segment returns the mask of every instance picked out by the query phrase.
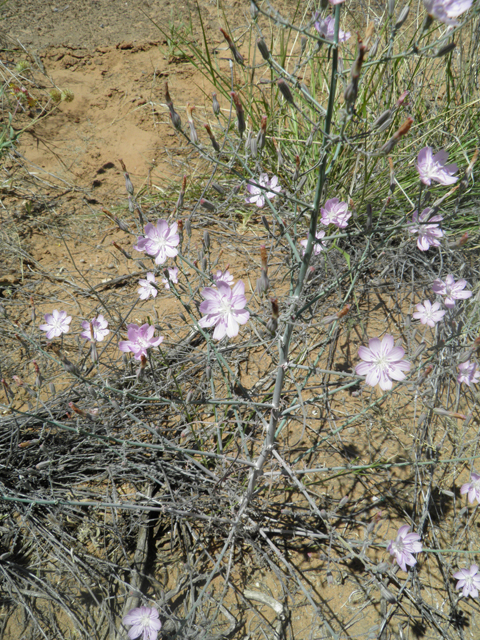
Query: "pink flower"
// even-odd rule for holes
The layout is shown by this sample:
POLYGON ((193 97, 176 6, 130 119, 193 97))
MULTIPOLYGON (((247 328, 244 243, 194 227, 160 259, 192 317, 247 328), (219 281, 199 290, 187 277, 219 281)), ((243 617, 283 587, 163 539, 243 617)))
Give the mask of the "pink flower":
POLYGON ((247 190, 251 195, 245 199, 247 203, 255 203, 259 207, 263 207, 265 203, 265 198, 272 199, 281 191, 281 187, 278 184, 278 176, 273 176, 269 181, 267 173, 262 173, 258 180, 259 187, 249 182, 247 185, 247 190), (269 188, 269 192, 265 190, 269 188))
MULTIPOLYGON (((334 42, 334 27, 335 21, 334 16, 330 15, 323 19, 321 18, 314 23, 315 28, 320 34, 324 39, 334 42)), ((347 41, 351 36, 350 32, 344 32, 339 28, 338 40, 339 44, 347 41)), ((345 0, 335 1, 330 0, 330 4, 339 4, 345 0)))
POLYGON ((369 340, 369 347, 359 346, 358 356, 364 361, 358 364, 355 370, 358 375, 366 375, 366 383, 372 387, 378 384, 382 390, 388 390, 392 388, 392 379, 399 381, 403 380, 405 377, 404 371, 410 371, 411 364, 403 359, 405 352, 403 348, 394 346, 394 341, 393 336, 386 334, 380 342, 380 338, 373 338, 369 340))
POLYGON ((441 321, 446 312, 445 310, 441 310, 441 306, 439 302, 432 303, 428 300, 424 300, 423 304, 421 303, 417 304, 416 307, 417 311, 413 313, 413 318, 419 320, 423 324, 433 328, 437 322, 441 321))
POLYGON ((128 633, 128 637, 133 640, 142 636, 142 640, 156 640, 159 631, 162 626, 157 609, 142 606, 141 607, 130 610, 123 619, 123 624, 131 627, 128 633))
MULTIPOLYGON (((314 255, 317 255, 326 248, 324 243, 320 240, 325 237, 325 231, 320 230, 316 233, 315 237, 317 241, 314 243, 313 250, 314 255)), ((308 242, 308 238, 300 241, 302 247, 306 248, 308 242)), ((302 254, 305 255, 305 249, 302 254)))
POLYGON ((138 289, 138 293, 141 300, 146 300, 151 296, 155 298, 158 292, 156 287, 154 286, 155 280, 155 275, 151 272, 147 272, 146 279, 140 279, 139 282, 140 288, 138 289))
POLYGON ((445 24, 454 26, 459 24, 454 18, 458 17, 469 9, 472 4, 472 0, 423 0, 427 14, 445 24))
POLYGON ((468 284, 466 280, 460 278, 456 283, 452 274, 446 276, 445 281, 438 279, 435 280, 432 286, 433 293, 446 296, 444 302, 445 306, 452 309, 455 305, 455 300, 466 299, 472 296, 472 291, 463 291, 467 284, 468 284))
POLYGON ((230 286, 232 286, 234 282, 234 277, 230 273, 228 269, 223 272, 221 270, 217 270, 215 274, 213 274, 213 280, 214 278, 216 285, 220 281, 224 282, 225 283, 230 286))
POLYGON ((409 230, 411 234, 418 234, 417 243, 417 247, 422 251, 427 251, 431 246, 436 247, 441 245, 439 239, 444 235, 438 224, 431 224, 442 221, 443 217, 440 215, 436 215, 429 217, 431 212, 434 211, 430 208, 425 208, 419 216, 417 210, 413 214, 413 225, 410 225, 409 230))
POLYGON ((403 571, 407 571, 406 565, 410 566, 414 566, 417 562, 412 554, 420 553, 423 547, 420 541, 420 535, 414 532, 410 532, 410 526, 407 524, 399 528, 396 540, 389 542, 387 549, 390 555, 394 556, 397 563, 403 571))
POLYGON ((465 597, 470 597, 474 598, 478 596, 480 585, 480 579, 479 568, 476 564, 472 564, 469 569, 462 569, 453 574, 453 577, 458 580, 456 585, 456 589, 462 590, 462 595, 465 597))
POLYGON ((433 180, 444 185, 450 185, 455 183, 459 178, 452 175, 459 169, 456 164, 445 165, 449 155, 444 149, 440 150, 437 154, 433 155, 432 148, 427 146, 420 151, 417 158, 418 162, 417 167, 421 181, 426 185, 430 186, 433 180))
POLYGON ((473 384, 477 384, 480 379, 480 373, 477 369, 477 364, 468 360, 458 365, 459 373, 457 380, 458 383, 464 383, 470 386, 473 384))
POLYGON ((136 360, 141 360, 142 355, 146 356, 149 348, 160 345, 164 338, 160 336, 156 338, 152 337, 156 328, 148 324, 145 324, 140 327, 134 324, 129 324, 127 330, 128 340, 119 342, 119 349, 123 352, 132 352, 136 360))
POLYGON ((46 338, 50 341, 53 337, 57 337, 69 331, 69 325, 73 317, 67 315, 66 311, 53 310, 53 313, 44 315, 45 324, 40 325, 39 329, 46 332, 46 338))
POLYGON ((348 204, 344 202, 340 202, 337 197, 327 201, 324 208, 321 208, 321 222, 325 225, 333 224, 337 227, 342 229, 348 227, 348 221, 352 214, 348 210, 348 204))
POLYGON ((460 490, 460 495, 468 494, 468 499, 469 503, 473 504, 475 500, 480 504, 480 476, 474 472, 471 472, 470 482, 463 484, 460 490))
POLYGON ((172 258, 176 256, 178 252, 176 248, 179 243, 179 237, 177 233, 177 222, 173 223, 170 228, 166 220, 160 218, 155 226, 149 222, 145 227, 145 237, 139 237, 137 244, 134 248, 138 251, 142 252, 144 251, 155 258, 155 264, 162 264, 166 261, 168 257, 172 258))
POLYGON ((82 326, 84 330, 80 335, 85 339, 99 342, 103 340, 110 332, 108 328, 108 322, 101 313, 97 318, 94 318, 90 321, 83 321, 82 326), (93 337, 92 334, 92 328, 93 330, 93 337))
POLYGON ((207 287, 202 290, 201 294, 205 300, 200 305, 200 312, 205 315, 200 319, 199 323, 200 327, 205 328, 215 326, 213 338, 217 340, 221 340, 226 335, 231 338, 239 334, 239 325, 245 324, 249 319, 249 312, 244 309, 247 302, 244 292, 244 283, 240 279, 232 290, 224 281, 217 281, 217 288, 207 287))
POLYGON ((169 279, 165 278, 161 279, 165 286, 165 289, 170 289, 170 284, 169 280, 174 284, 178 283, 178 270, 177 266, 172 268, 168 268, 169 279))

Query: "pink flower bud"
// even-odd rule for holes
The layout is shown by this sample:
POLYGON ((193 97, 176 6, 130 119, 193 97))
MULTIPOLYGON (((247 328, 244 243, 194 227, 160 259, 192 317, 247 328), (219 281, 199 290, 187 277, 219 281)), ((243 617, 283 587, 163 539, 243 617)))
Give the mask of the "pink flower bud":
POLYGON ((281 92, 287 102, 293 106, 295 105, 294 100, 290 88, 284 79, 281 79, 277 80, 277 85, 281 92))
POLYGON ((236 110, 237 120, 238 129, 241 137, 245 131, 246 127, 243 107, 236 92, 232 91, 230 94, 232 98, 236 110))

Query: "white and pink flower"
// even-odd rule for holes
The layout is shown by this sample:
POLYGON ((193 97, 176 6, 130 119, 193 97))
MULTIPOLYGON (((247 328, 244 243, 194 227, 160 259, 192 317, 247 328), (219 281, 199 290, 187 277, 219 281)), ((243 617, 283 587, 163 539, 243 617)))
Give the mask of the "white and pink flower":
POLYGON ((424 300, 423 304, 419 302, 416 306, 417 311, 413 313, 413 318, 419 320, 423 324, 433 328, 435 324, 442 320, 447 311, 441 310, 441 306, 439 302, 434 302, 433 304, 428 300, 424 300))
MULTIPOLYGON (((314 24, 315 28, 323 38, 331 42, 334 42, 334 29, 335 21, 334 16, 330 15, 323 19, 321 18, 317 19, 314 24)), ((351 36, 351 32, 344 32, 339 28, 338 38, 338 42, 341 43, 348 41, 351 36)), ((335 1, 330 0, 331 4, 339 4, 345 0, 335 1)))
POLYGON ((478 597, 480 586, 480 574, 478 565, 473 564, 467 569, 461 569, 453 574, 453 577, 457 580, 456 589, 462 590, 463 597, 470 597, 474 598, 478 597))
POLYGON ((40 330, 45 331, 47 339, 50 340, 55 337, 58 337, 63 334, 68 332, 70 327, 69 327, 72 317, 67 315, 66 311, 53 310, 52 314, 48 313, 44 315, 45 323, 39 326, 40 330))
POLYGON ((120 341, 118 347, 123 352, 132 352, 136 360, 141 360, 142 355, 146 357, 148 349, 160 345, 164 338, 161 336, 154 338, 153 335, 156 328, 148 324, 145 324, 140 327, 135 324, 129 324, 127 330, 128 340, 120 341))
POLYGON ((348 205, 346 202, 342 202, 337 198, 333 198, 326 201, 325 206, 321 208, 321 222, 325 225, 333 224, 337 227, 342 229, 348 227, 348 221, 352 214, 348 209, 348 205))
POLYGON ((151 272, 147 272, 145 279, 140 279, 138 293, 141 300, 146 300, 151 296, 155 298, 158 292, 155 284, 155 275, 151 272))
POLYGON ((155 258, 155 264, 163 264, 167 259, 175 257, 178 253, 179 236, 177 233, 177 224, 175 221, 170 227, 165 219, 159 219, 155 225, 148 223, 144 228, 145 237, 139 237, 137 243, 134 247, 138 252, 145 252, 155 258))
POLYGON ((199 320, 200 327, 207 328, 215 326, 213 337, 216 340, 220 340, 226 335, 230 338, 236 337, 239 331, 239 325, 247 324, 250 314, 244 309, 247 303, 246 298, 244 294, 245 290, 243 281, 239 280, 232 290, 224 281, 218 281, 216 288, 210 287, 206 287, 202 290, 201 294, 204 300, 200 305, 200 312, 205 315, 199 320))
POLYGON ((410 532, 411 527, 407 524, 399 528, 396 540, 389 542, 387 549, 390 555, 394 556, 395 560, 402 570, 406 572, 407 570, 407 565, 412 566, 416 565, 417 561, 413 555, 421 552, 423 548, 422 544, 420 541, 420 535, 414 532, 410 532))
POLYGON ((273 176, 269 181, 267 173, 262 173, 258 180, 258 186, 250 182, 247 185, 247 190, 251 195, 245 199, 247 203, 254 203, 259 207, 263 207, 265 203, 265 198, 272 199, 281 191, 281 187, 278 184, 278 176, 273 176))
POLYGON ((168 278, 166 277, 162 279, 162 281, 164 285, 166 290, 170 290, 170 283, 177 284, 178 282, 178 273, 179 271, 177 267, 171 267, 173 268, 168 268, 168 278))
POLYGON ((99 342, 103 340, 110 332, 108 328, 108 322, 101 313, 98 317, 94 318, 90 321, 82 321, 82 327, 84 330, 80 335, 86 340, 99 342), (93 329, 93 335, 91 334, 93 329))
POLYGON ((409 226, 410 233, 418 235, 417 240, 417 247, 422 251, 426 251, 431 247, 436 247, 441 246, 440 239, 444 234, 437 223, 442 221, 443 217, 440 215, 429 216, 434 209, 429 208, 425 208, 419 216, 418 211, 413 212, 413 224, 409 226))
MULTIPOLYGON (((316 241, 313 246, 313 255, 317 255, 326 248, 325 243, 321 241, 325 236, 325 231, 321 230, 315 234, 316 241)), ((308 238, 300 241, 300 245, 304 248, 303 255, 305 254, 305 250, 308 242, 308 238)))
POLYGON ((471 471, 470 482, 463 484, 460 490, 460 494, 463 495, 467 494, 469 504, 473 504, 476 500, 480 505, 480 475, 476 474, 477 473, 471 471))
POLYGON ((433 180, 443 185, 450 185, 455 183, 459 178, 452 175, 459 170, 456 164, 446 164, 448 157, 448 153, 443 149, 433 156, 433 148, 426 146, 419 152, 417 160, 417 168, 421 180, 425 185, 430 186, 433 180))
POLYGON ((141 637, 141 640, 157 640, 158 633, 162 626, 158 611, 154 608, 146 607, 142 606, 131 610, 123 617, 123 624, 131 627, 128 633, 128 637, 130 640, 134 640, 141 637))
POLYGON ((457 377, 457 383, 464 383, 468 386, 479 383, 480 377, 480 371, 478 371, 477 363, 468 360, 458 365, 459 374, 457 377))
POLYGON ((456 299, 457 300, 469 299, 472 295, 472 291, 463 291, 468 284, 466 280, 462 279, 455 281, 453 275, 450 274, 446 276, 445 281, 437 279, 433 282, 432 289, 434 293, 445 296, 444 304, 449 309, 454 307, 456 299))
POLYGON ((424 5, 428 15, 445 24, 453 26, 458 25, 458 23, 455 19, 467 11, 472 5, 472 0, 423 0, 424 5))
POLYGON ((355 370, 358 375, 366 376, 365 382, 372 387, 378 384, 382 390, 390 390, 392 387, 392 380, 401 381, 405 379, 405 372, 410 370, 411 364, 403 359, 405 352, 403 348, 395 346, 393 336, 386 334, 381 341, 379 338, 373 338, 369 340, 369 347, 359 346, 358 356, 364 361, 357 365, 355 370))

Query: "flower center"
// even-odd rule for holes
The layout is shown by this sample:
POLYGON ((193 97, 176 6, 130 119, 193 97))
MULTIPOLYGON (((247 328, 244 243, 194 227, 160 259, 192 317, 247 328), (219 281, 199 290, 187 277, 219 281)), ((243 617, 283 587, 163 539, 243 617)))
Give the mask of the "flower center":
POLYGON ((393 547, 397 552, 401 554, 402 553, 404 552, 404 545, 403 540, 398 540, 394 542, 393 547))
POLYGON ((147 613, 142 616, 140 623, 144 628, 149 628, 150 626, 150 615, 151 614, 147 613))
POLYGON ((375 362, 375 366, 383 371, 388 370, 389 368, 389 364, 386 356, 385 355, 382 355, 378 356, 375 362))
POLYGON ((223 298, 219 306, 219 313, 224 316, 229 315, 231 312, 232 305, 230 300, 223 298))

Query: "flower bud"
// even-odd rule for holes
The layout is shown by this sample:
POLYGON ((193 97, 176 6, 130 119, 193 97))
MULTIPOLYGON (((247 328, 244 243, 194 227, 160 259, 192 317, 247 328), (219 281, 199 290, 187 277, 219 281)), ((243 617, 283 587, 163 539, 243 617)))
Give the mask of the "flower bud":
POLYGON ((78 375, 78 370, 75 364, 74 364, 65 357, 63 357, 62 360, 64 367, 64 368, 66 372, 76 376, 78 375))
POLYGON ((296 181, 298 180, 300 173, 300 156, 297 154, 295 157, 295 163, 296 167, 293 176, 293 180, 296 181))
POLYGON ((241 138, 245 132, 246 128, 244 113, 243 107, 236 92, 232 91, 230 94, 232 98, 236 110, 238 130, 241 138))
POLYGON ((372 128, 378 128, 390 119, 391 113, 392 113, 390 109, 384 111, 375 121, 372 126, 374 127, 372 128))
POLYGON ((14 400, 15 396, 13 392, 4 378, 2 378, 1 381, 4 388, 5 394, 7 398, 7 402, 10 398, 10 400, 14 400))
POLYGON ((261 221, 268 233, 270 233, 270 229, 268 221, 264 214, 261 217, 261 221))
POLYGON ((86 412, 78 407, 74 402, 69 402, 68 405, 76 414, 82 416, 82 417, 86 417, 86 412))
POLYGON ((408 90, 404 90, 398 99, 396 103, 395 107, 398 108, 403 105, 404 102, 410 92, 408 90))
POLYGON ((387 3, 388 16, 393 16, 395 4, 395 0, 388 0, 387 3))
POLYGON ((277 85, 281 92, 287 102, 293 106, 295 105, 294 100, 290 88, 287 83, 282 79, 277 80, 277 85))
POLYGON ((409 4, 406 4, 400 12, 396 22, 394 26, 395 31, 396 31, 402 27, 408 16, 410 7, 409 8, 409 4))
POLYGON ((435 57, 440 57, 444 56, 448 54, 456 48, 456 46, 455 42, 451 42, 446 45, 442 47, 435 53, 435 57))
POLYGON ((220 112, 220 107, 219 103, 217 99, 217 96, 215 92, 213 92, 212 95, 212 108, 215 116, 218 116, 220 112))
POLYGON ((272 316, 273 318, 278 319, 279 317, 279 309, 278 300, 277 298, 273 298, 270 300, 271 304, 272 316))
POLYGON ((170 115, 172 122, 173 126, 178 130, 181 130, 182 126, 181 123, 181 119, 177 112, 174 110, 173 105, 170 109, 170 115))
POLYGON ((54 383, 49 383, 49 388, 50 392, 54 397, 56 394, 56 389, 54 383))
POLYGON ((211 202, 207 200, 202 198, 200 201, 200 205, 207 210, 211 212, 215 212, 215 207, 211 202))
POLYGON ((190 217, 185 220, 184 228, 185 226, 185 230, 188 236, 191 237, 192 233, 190 217))
POLYGON ((267 292, 269 288, 270 284, 269 279, 264 268, 263 270, 262 268, 260 277, 257 280, 256 284, 256 288, 257 292, 261 295, 267 292))
POLYGON ((203 257, 202 261, 201 262, 201 268, 203 272, 206 272, 208 267, 208 262, 206 257, 203 257))
POLYGON ((337 313, 337 318, 340 319, 348 314, 349 311, 351 307, 351 304, 346 304, 343 308, 342 310, 337 313))
POLYGON ((260 151, 264 148, 265 144, 266 136, 267 116, 262 116, 261 125, 261 127, 257 135, 257 141, 256 139, 258 151, 259 150, 260 151))
POLYGON ((203 243, 207 251, 208 250, 210 249, 210 236, 208 230, 205 230, 203 236, 203 243))
POLYGON ((277 330, 278 326, 278 321, 277 319, 272 317, 268 321, 266 326, 271 335, 274 336, 277 330))
POLYGON ((227 32, 222 28, 219 29, 222 33, 231 51, 234 58, 237 63, 243 66, 244 64, 244 59, 243 57, 238 50, 227 32))
POLYGON ((214 182, 213 181, 211 186, 221 195, 225 195, 225 189, 218 183, 214 182))
POLYGON ((314 277, 316 271, 315 266, 310 265, 312 266, 309 266, 306 275, 306 281, 307 283, 311 281, 314 277))
POLYGON ((433 16, 427 14, 426 18, 425 19, 423 27, 423 31, 425 31, 429 29, 433 22, 433 16))
POLYGON ((278 166, 279 168, 283 166, 284 162, 284 160, 283 156, 281 152, 280 146, 277 142, 275 138, 272 135, 272 141, 274 145, 277 155, 277 160, 278 166))
POLYGON ((250 13, 253 20, 256 20, 257 16, 258 18, 259 11, 255 3, 251 1, 250 4, 250 13))
POLYGON ((252 158, 256 159, 257 157, 257 139, 255 138, 251 138, 250 141, 250 149, 252 157, 252 158))
POLYGON ((193 122, 189 123, 190 133, 190 140, 193 144, 198 145, 199 143, 198 136, 193 122))
POLYGON ((214 135, 209 125, 210 124, 205 124, 204 126, 211 141, 213 147, 216 152, 220 152, 220 147, 217 141, 216 140, 214 135))
POLYGON ((389 128, 392 123, 393 119, 394 118, 390 118, 387 120, 381 125, 377 128, 378 133, 381 133, 389 128))
POLYGON ((94 363, 98 362, 98 354, 96 345, 95 341, 92 341, 90 347, 90 355, 92 363, 94 363))
POLYGON ((122 167, 124 174, 126 190, 128 195, 133 196, 134 192, 134 188, 130 178, 129 174, 126 169, 126 167, 122 159, 118 159, 122 167))
POLYGON ((369 60, 374 59, 377 53, 378 47, 380 43, 380 37, 378 37, 372 46, 369 51, 369 60))
POLYGON ((138 380, 142 380, 144 377, 145 371, 147 364, 147 360, 146 356, 142 353, 140 361, 140 365, 136 375, 138 380))
POLYGON ((261 37, 257 39, 257 46, 262 56, 265 60, 269 60, 270 56, 270 53, 268 48, 263 38, 261 38, 261 37))
POLYGON ((262 267, 267 274, 268 271, 267 254, 267 250, 264 244, 260 247, 260 251, 261 261, 262 267))
POLYGON ((114 241, 112 241, 112 245, 128 259, 130 259, 133 257, 128 253, 120 246, 114 241))
POLYGON ((407 134, 413 122, 413 118, 409 117, 400 127, 391 139, 381 148, 380 153, 389 153, 393 148, 397 144, 401 137, 407 134))
POLYGON ((173 102, 169 93, 168 84, 168 82, 165 82, 165 100, 168 107, 173 107, 173 102))

